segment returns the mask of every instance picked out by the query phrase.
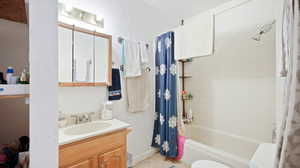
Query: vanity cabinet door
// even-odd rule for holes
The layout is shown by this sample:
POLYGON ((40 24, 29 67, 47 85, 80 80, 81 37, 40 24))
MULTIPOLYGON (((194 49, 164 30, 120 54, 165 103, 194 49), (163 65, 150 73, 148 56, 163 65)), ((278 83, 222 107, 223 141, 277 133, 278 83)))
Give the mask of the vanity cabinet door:
POLYGON ((74 63, 73 82, 80 82, 93 83, 94 81, 94 37, 93 35, 81 32, 75 31, 74 34, 74 63))
POLYGON ((95 52, 94 50, 95 56, 95 83, 109 83, 110 79, 109 78, 109 72, 108 70, 112 68, 108 65, 111 64, 110 55, 110 47, 109 43, 110 43, 108 39, 101 37, 95 36, 95 52))
POLYGON ((126 166, 126 155, 125 148, 123 147, 118 149, 117 149, 111 152, 109 152, 99 156, 99 168, 125 168, 126 166))
POLYGON ((74 165, 66 167, 67 168, 93 168, 97 167, 93 164, 93 160, 86 160, 84 161, 83 161, 74 165))
POLYGON ((72 47, 73 39, 73 31, 69 29, 63 27, 59 27, 58 30, 58 41, 59 47, 58 45, 59 51, 59 82, 67 83, 71 83, 72 82, 73 60, 72 56, 73 52, 72 50, 73 46, 72 47))

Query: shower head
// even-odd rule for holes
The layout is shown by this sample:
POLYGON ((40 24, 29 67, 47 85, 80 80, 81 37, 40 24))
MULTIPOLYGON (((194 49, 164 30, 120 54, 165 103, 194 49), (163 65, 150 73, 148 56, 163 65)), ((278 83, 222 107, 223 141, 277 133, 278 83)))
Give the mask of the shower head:
POLYGON ((258 33, 255 33, 257 34, 253 36, 252 39, 256 41, 261 41, 261 39, 262 35, 263 35, 271 31, 273 27, 273 24, 274 26, 276 22, 275 20, 270 23, 265 25, 264 25, 259 29, 258 33))

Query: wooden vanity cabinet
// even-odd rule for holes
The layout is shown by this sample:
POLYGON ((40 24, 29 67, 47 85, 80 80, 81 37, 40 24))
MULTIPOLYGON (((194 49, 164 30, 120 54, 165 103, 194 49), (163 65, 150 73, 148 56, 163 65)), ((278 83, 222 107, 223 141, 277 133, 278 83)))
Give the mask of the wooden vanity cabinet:
POLYGON ((59 167, 62 168, 127 168, 126 147, 126 138, 129 131, 126 129, 125 129, 111 133, 90 138, 68 144, 60 146, 59 153, 59 167))
POLYGON ((94 167, 93 162, 93 160, 85 160, 87 161, 83 161, 74 165, 68 166, 68 168, 85 168, 98 167, 95 165, 94 167))
POLYGON ((126 158, 122 155, 125 153, 126 154, 125 148, 122 147, 122 148, 117 149, 113 151, 109 152, 99 156, 99 168, 125 168, 126 166, 127 165, 123 163, 126 162, 126 158))

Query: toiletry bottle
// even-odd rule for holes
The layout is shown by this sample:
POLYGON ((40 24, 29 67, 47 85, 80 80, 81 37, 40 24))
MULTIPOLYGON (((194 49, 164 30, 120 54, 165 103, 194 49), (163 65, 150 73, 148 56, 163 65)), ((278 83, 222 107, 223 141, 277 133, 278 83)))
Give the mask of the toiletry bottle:
POLYGON ((7 84, 12 84, 12 78, 14 71, 15 70, 11 67, 8 67, 7 69, 6 76, 7 84))
POLYGON ((26 70, 25 68, 21 74, 20 79, 20 84, 29 84, 28 76, 26 70))
POLYGON ((112 102, 110 101, 106 101, 108 102, 104 103, 104 108, 102 112, 101 118, 103 119, 101 120, 109 120, 113 119, 112 108, 112 102))
POLYGON ((192 123, 193 117, 193 113, 191 107, 188 112, 188 116, 187 117, 190 123, 191 121, 192 123))
POLYGON ((7 84, 7 82, 4 78, 3 72, 0 72, 0 84, 7 84))

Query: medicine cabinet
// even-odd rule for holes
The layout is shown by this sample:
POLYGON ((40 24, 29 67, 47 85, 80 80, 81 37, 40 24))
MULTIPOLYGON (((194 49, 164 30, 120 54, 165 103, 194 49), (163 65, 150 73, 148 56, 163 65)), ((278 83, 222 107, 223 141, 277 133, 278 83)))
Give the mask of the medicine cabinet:
POLYGON ((59 39, 59 84, 61 87, 84 86, 107 86, 111 85, 112 54, 112 36, 105 34, 92 31, 80 28, 70 25, 62 23, 59 23, 58 33, 59 39))

